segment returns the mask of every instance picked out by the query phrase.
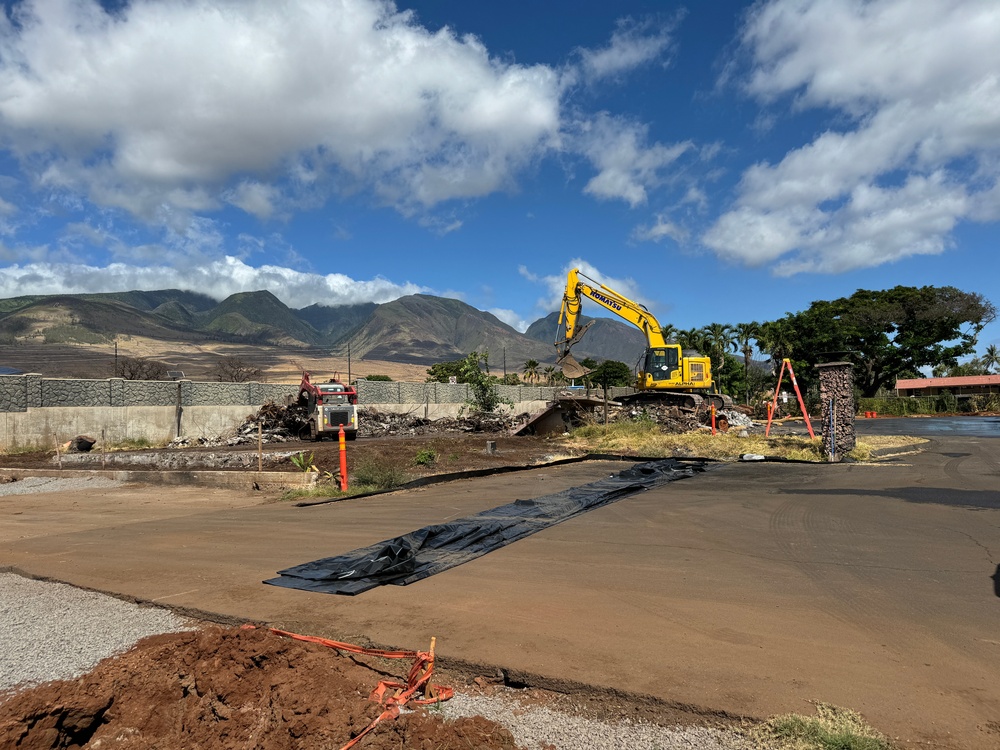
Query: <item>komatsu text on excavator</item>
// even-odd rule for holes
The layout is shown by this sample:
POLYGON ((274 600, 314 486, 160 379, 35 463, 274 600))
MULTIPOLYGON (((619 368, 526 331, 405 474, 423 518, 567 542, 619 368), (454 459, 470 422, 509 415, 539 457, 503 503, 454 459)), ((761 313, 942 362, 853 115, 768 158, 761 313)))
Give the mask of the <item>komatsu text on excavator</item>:
POLYGON ((732 407, 732 398, 716 392, 711 372, 711 361, 709 357, 685 357, 679 344, 669 343, 664 339, 660 325, 656 319, 644 306, 585 276, 577 268, 569 271, 559 319, 559 327, 565 325, 565 336, 556 341, 558 362, 566 376, 572 378, 583 377, 587 372, 575 359, 570 352, 571 347, 578 342, 590 324, 578 328, 582 299, 588 298, 642 330, 647 340, 643 368, 637 372, 636 394, 619 400, 630 402, 658 403, 696 409, 700 406, 714 405, 718 409, 732 407))

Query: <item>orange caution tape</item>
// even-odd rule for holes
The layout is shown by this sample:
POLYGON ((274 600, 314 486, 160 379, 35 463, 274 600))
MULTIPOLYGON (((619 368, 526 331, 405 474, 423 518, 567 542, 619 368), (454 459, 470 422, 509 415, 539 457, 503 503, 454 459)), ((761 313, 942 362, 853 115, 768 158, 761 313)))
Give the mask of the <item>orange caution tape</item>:
MULTIPOLYGON (((410 705, 432 705, 451 698, 455 695, 453 688, 429 683, 434 667, 434 649, 436 639, 432 638, 430 651, 409 651, 366 648, 347 643, 270 628, 270 632, 283 637, 319 644, 339 651, 391 659, 414 659, 413 664, 408 674, 406 683, 382 680, 368 698, 385 705, 386 709, 340 750, 348 750, 353 747, 378 724, 385 719, 398 717, 401 708, 410 705), (415 697, 418 693, 426 697, 415 697)), ((243 628, 255 627, 251 625, 243 628)))

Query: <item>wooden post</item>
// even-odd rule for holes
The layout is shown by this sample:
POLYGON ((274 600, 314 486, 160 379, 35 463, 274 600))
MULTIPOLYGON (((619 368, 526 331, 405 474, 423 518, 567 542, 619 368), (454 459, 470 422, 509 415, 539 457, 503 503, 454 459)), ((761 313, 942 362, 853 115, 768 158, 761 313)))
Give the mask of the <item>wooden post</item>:
POLYGON ((258 473, 262 472, 262 422, 258 422, 258 473))
POLYGON ((101 442, 102 464, 102 469, 106 469, 106 430, 102 428, 101 435, 101 442))

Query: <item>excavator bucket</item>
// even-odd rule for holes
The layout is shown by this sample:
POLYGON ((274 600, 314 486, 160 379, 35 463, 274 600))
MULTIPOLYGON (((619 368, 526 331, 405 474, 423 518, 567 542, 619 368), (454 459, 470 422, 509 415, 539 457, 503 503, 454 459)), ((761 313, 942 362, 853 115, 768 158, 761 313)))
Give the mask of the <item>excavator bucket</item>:
POLYGON ((557 364, 561 369, 566 378, 572 379, 581 378, 591 371, 579 364, 575 358, 568 351, 557 359, 557 364))

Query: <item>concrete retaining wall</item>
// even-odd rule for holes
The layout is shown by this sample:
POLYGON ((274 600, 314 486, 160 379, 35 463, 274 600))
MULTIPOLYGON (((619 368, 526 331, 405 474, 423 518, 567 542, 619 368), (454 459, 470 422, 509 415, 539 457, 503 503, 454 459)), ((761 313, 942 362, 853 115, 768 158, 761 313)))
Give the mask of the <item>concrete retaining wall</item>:
POLYGON ((249 415, 256 411, 256 407, 251 405, 229 406, 187 406, 180 409, 180 430, 178 430, 178 411, 176 406, 80 407, 50 408, 30 408, 22 412, 0 412, 0 449, 13 450, 34 448, 49 449, 78 435, 100 438, 103 429, 106 442, 110 444, 141 440, 156 444, 168 442, 179 435, 212 437, 230 432, 249 415))
MULTIPOLYGON (((118 379, 56 379, 28 373, 24 375, 0 375, 0 450, 36 448, 49 449, 80 434, 99 438, 103 429, 107 443, 141 440, 162 444, 178 436, 217 436, 231 431, 265 402, 287 403, 297 395, 298 384, 232 383, 181 381, 138 381, 118 379)), ((366 381, 358 380, 359 405, 384 411, 415 414, 432 420, 467 413, 468 385, 455 384, 366 381)), ((501 397, 514 403, 514 413, 532 413, 544 408, 560 389, 540 386, 499 386, 501 397)), ((608 389, 612 398, 632 390, 624 388, 608 389)))

